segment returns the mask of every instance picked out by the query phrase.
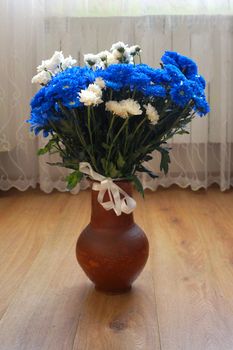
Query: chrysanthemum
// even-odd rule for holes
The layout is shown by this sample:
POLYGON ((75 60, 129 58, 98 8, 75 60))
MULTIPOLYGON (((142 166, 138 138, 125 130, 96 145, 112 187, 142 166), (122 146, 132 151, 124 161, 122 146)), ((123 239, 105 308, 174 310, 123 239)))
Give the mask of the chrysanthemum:
POLYGON ((116 115, 121 117, 124 118, 128 117, 128 115, 127 111, 123 105, 116 101, 109 101, 105 103, 106 109, 106 110, 111 112, 116 115))
POLYGON ((86 106, 94 106, 99 104, 103 102, 99 96, 94 92, 90 90, 81 90, 78 95, 79 95, 79 101, 85 105, 86 106))
POLYGON ((159 115, 156 109, 149 103, 148 104, 143 106, 146 110, 146 114, 148 118, 151 123, 151 124, 155 125, 158 121, 159 119, 159 115))
POLYGON ((104 89, 106 85, 105 84, 104 80, 100 77, 97 77, 94 82, 94 83, 100 87, 102 89, 104 89))
POLYGON ((129 50, 130 55, 134 56, 142 51, 141 50, 141 49, 139 45, 134 45, 130 47, 129 50))
POLYGON ((120 104, 123 105, 129 115, 141 115, 142 113, 142 111, 138 102, 133 99, 129 99, 131 98, 124 100, 120 101, 120 104))
POLYGON ((61 66, 63 70, 68 69, 66 68, 71 68, 73 66, 78 62, 76 61, 78 60, 74 59, 69 55, 68 57, 64 58, 65 59, 61 62, 61 66))
POLYGON ((101 98, 102 96, 102 91, 100 87, 96 84, 94 83, 95 84, 90 84, 87 89, 89 91, 90 91, 94 92, 97 96, 101 98))
POLYGON ((37 67, 37 71, 40 72, 44 70, 48 70, 53 73, 55 73, 59 67, 62 62, 64 61, 64 57, 62 51, 55 51, 53 55, 50 59, 42 61, 42 64, 37 67))
POLYGON ((97 54, 97 55, 102 61, 106 61, 107 59, 108 54, 109 56, 109 51, 105 50, 106 51, 102 51, 97 54))
POLYGON ((91 67, 97 64, 100 60, 100 58, 96 55, 89 53, 90 54, 85 54, 84 57, 84 61, 87 66, 91 67))
POLYGON ((46 60, 43 60, 41 65, 38 66, 37 69, 38 74, 34 77, 33 78, 32 82, 35 83, 46 84, 51 78, 51 76, 55 76, 56 75, 62 71, 67 70, 65 69, 70 68, 75 65, 77 61, 70 56, 66 58, 64 58, 62 51, 55 51, 55 52, 51 58, 46 60), (43 82, 39 82, 42 81, 43 79, 43 82))
POLYGON ((42 70, 41 72, 40 72, 32 78, 31 82, 33 83, 37 83, 45 85, 51 80, 51 74, 47 71, 42 70))
POLYGON ((174 102, 179 106, 184 107, 193 97, 193 90, 188 80, 183 82, 179 83, 181 84, 174 85, 170 91, 170 94, 173 101, 174 102))
POLYGON ((118 51, 122 53, 124 52, 128 45, 124 44, 124 43, 119 41, 119 42, 113 44, 110 50, 111 51, 117 50, 118 51))
POLYGON ((204 96, 203 98, 201 97, 194 97, 194 101, 195 105, 194 104, 194 109, 197 113, 199 116, 203 116, 210 112, 210 108, 209 105, 206 100, 204 96))
POLYGON ((176 52, 169 51, 165 51, 165 53, 162 57, 161 59, 162 61, 165 65, 170 64, 178 67, 183 74, 189 79, 190 79, 195 75, 197 74, 197 66, 195 62, 189 58, 180 54, 176 52))
POLYGON ((117 56, 112 53, 108 53, 107 56, 106 62, 108 66, 114 64, 118 64, 119 62, 118 58, 117 57, 117 56))
POLYGON ((122 100, 118 102, 116 101, 110 101, 106 102, 106 110, 111 112, 114 114, 119 116, 123 118, 126 118, 131 115, 141 115, 142 113, 142 111, 138 102, 132 99, 125 99, 127 100, 122 100))

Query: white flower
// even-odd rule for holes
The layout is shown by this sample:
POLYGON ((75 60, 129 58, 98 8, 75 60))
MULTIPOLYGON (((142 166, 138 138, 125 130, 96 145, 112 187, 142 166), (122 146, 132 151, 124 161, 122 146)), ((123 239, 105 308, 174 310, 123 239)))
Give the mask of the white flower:
POLYGON ((40 64, 37 68, 37 72, 48 71, 53 75, 54 75, 65 69, 72 67, 77 61, 70 56, 69 56, 66 58, 64 58, 62 51, 55 51, 55 52, 51 58, 47 60, 43 60, 41 66, 40 64))
POLYGON ((73 66, 77 61, 70 56, 66 58, 64 58, 62 51, 55 51, 55 52, 51 58, 47 60, 43 60, 41 64, 37 68, 37 70, 38 74, 32 78, 32 83, 39 83, 45 85, 50 80, 52 79, 50 78, 63 70, 73 66))
POLYGON ((93 66, 99 62, 100 60, 100 58, 96 55, 89 53, 91 54, 85 54, 84 56, 84 60, 85 64, 86 64, 91 67, 92 66, 93 66))
POLYGON ((77 60, 72 58, 69 54, 69 56, 65 58, 64 59, 61 64, 62 69, 64 70, 73 66, 77 63, 77 60))
POLYGON ((123 54, 123 59, 124 63, 131 63, 129 64, 133 63, 133 58, 129 51, 128 47, 123 54))
POLYGON ((46 69, 52 72, 53 73, 55 73, 60 70, 59 69, 61 64, 64 59, 64 57, 62 51, 55 51, 53 55, 50 59, 45 61, 46 69))
POLYGON ((90 90, 81 90, 81 92, 79 94, 79 98, 80 102, 84 103, 85 106, 97 105, 103 102, 100 97, 96 95, 96 93, 90 90))
POLYGON ((138 115, 142 114, 142 109, 141 111, 140 106, 137 101, 136 101, 132 99, 125 99, 127 100, 122 100, 118 102, 116 101, 110 101, 106 102, 106 110, 111 112, 123 118, 126 118, 131 115, 138 115))
POLYGON ((51 74, 50 76, 49 72, 43 70, 43 71, 40 72, 32 78, 31 82, 33 83, 37 83, 45 85, 51 80, 51 74))
POLYGON ((103 51, 97 54, 97 55, 99 58, 100 59, 102 60, 100 61, 106 61, 107 59, 107 57, 109 53, 110 52, 106 50, 104 51, 103 51))
POLYGON ((89 84, 88 88, 86 89, 89 91, 91 91, 95 93, 97 95, 95 96, 102 97, 102 91, 100 87, 96 84, 95 83, 93 84, 89 84))
POLYGON ((106 62, 108 66, 112 64, 118 64, 119 62, 119 60, 111 53, 110 52, 107 56, 107 60, 106 62))
POLYGON ((105 63, 103 61, 99 60, 94 67, 95 68, 100 68, 105 69, 106 67, 105 63))
POLYGON ((104 80, 100 77, 97 77, 94 82, 94 83, 100 87, 102 89, 104 89, 106 85, 105 84, 104 80))
POLYGON ((111 49, 109 50, 111 51, 118 50, 120 52, 124 52, 128 45, 124 44, 124 43, 119 41, 119 42, 116 43, 112 45, 111 49))
POLYGON ((86 65, 93 68, 93 69, 98 68, 105 68, 105 64, 104 63, 100 58, 98 55, 90 54, 85 54, 84 57, 84 61, 86 65))
POLYGON ((47 67, 49 64, 50 60, 42 60, 41 66, 40 64, 37 68, 37 72, 40 72, 47 69, 47 67))
POLYGON ((130 55, 134 56, 140 52, 141 52, 141 49, 139 45, 134 45, 130 47, 129 50, 130 55))
POLYGON ((134 100, 129 98, 130 99, 123 100, 120 102, 126 109, 128 113, 128 114, 133 115, 141 115, 142 113, 142 111, 138 102, 134 100))
POLYGON ((148 118, 151 123, 151 124, 155 125, 158 121, 159 119, 159 115, 156 109, 149 103, 147 104, 149 105, 145 105, 143 106, 146 110, 146 114, 148 118))
POLYGON ((118 60, 121 59, 121 58, 123 54, 124 53, 119 51, 115 49, 112 51, 113 52, 109 54, 111 55, 112 54, 114 58, 118 60))
POLYGON ((119 116, 123 118, 127 118, 128 116, 127 110, 125 108, 120 102, 109 100, 111 101, 105 102, 106 110, 112 112, 114 114, 119 116))

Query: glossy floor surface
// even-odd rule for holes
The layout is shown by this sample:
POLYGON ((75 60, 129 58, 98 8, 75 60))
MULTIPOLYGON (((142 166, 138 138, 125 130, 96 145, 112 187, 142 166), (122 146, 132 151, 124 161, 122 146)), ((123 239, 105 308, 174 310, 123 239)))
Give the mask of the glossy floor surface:
POLYGON ((77 264, 75 256, 75 245, 79 233, 89 221, 90 209, 90 192, 86 191, 74 196, 68 193, 59 193, 45 194, 37 190, 0 192, 0 350, 9 350, 158 350, 233 350, 233 191, 221 193, 217 187, 204 191, 194 192, 173 187, 167 190, 161 189, 154 193, 147 191, 145 201, 136 194, 137 206, 135 213, 135 220, 147 233, 150 244, 150 257, 145 269, 129 294, 120 295, 105 295, 95 291, 77 264))

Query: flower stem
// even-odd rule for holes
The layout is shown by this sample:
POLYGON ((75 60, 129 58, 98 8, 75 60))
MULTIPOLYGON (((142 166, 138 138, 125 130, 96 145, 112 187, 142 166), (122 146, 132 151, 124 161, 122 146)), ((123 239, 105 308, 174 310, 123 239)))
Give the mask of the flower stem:
POLYGON ((112 131, 112 127, 115 119, 115 115, 113 113, 112 116, 109 128, 107 134, 107 139, 106 137, 107 143, 108 145, 111 129, 112 131))
POLYGON ((53 128, 57 135, 60 139, 63 144, 64 144, 67 149, 69 149, 70 153, 72 154, 73 152, 69 144, 67 143, 66 142, 64 138, 59 132, 56 127, 54 123, 50 120, 49 122, 50 124, 53 128))
POLYGON ((127 118, 128 119, 127 117, 124 122, 116 135, 113 140, 112 144, 110 146, 107 158, 107 162, 109 162, 109 161, 111 154, 112 149, 117 139, 121 133, 128 122, 127 118))
POLYGON ((172 102, 170 99, 165 105, 163 109, 160 114, 160 119, 162 119, 163 118, 165 114, 167 109, 171 106, 172 102))
POLYGON ((136 92, 136 87, 133 91, 132 95, 132 99, 134 99, 136 92))
POLYGON ((79 127, 77 117, 75 110, 71 109, 72 112, 75 120, 75 129, 78 137, 80 141, 80 142, 84 148, 87 152, 96 170, 98 171, 98 170, 94 156, 92 155, 88 149, 87 145, 82 135, 82 133, 79 127))
POLYGON ((110 96, 109 100, 112 100, 113 95, 113 91, 114 90, 110 89, 110 96))
MULTIPOLYGON (((129 123, 127 122, 125 130, 125 136, 124 151, 125 154, 127 147, 128 136, 129 128, 129 123)), ((128 121, 128 118, 127 119, 128 121)))
POLYGON ((139 59, 140 65, 142 63, 141 56, 139 52, 138 57, 139 55, 139 59))
POLYGON ((147 117, 144 117, 142 120, 137 126, 133 134, 133 136, 135 136, 137 132, 143 124, 147 119, 147 117))
POLYGON ((94 154, 93 141, 92 137, 91 126, 91 110, 90 108, 92 107, 88 106, 88 129, 90 140, 91 147, 93 156, 94 154))

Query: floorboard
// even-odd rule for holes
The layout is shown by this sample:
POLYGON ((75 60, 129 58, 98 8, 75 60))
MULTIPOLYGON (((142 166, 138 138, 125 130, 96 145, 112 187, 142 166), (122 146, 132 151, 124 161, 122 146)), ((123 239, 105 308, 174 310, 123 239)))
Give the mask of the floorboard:
POLYGON ((150 244, 150 256, 145 269, 134 285, 132 292, 118 296, 105 295, 95 291, 76 262, 75 253, 75 246, 78 235, 88 222, 90 214, 90 194, 87 190, 77 195, 56 192, 47 195, 38 190, 0 192, 0 350, 176 350, 233 350, 233 191, 222 193, 217 187, 196 192, 173 187, 169 189, 161 189, 156 192, 147 191, 145 201, 136 193, 137 207, 134 220, 146 231, 150 244))

